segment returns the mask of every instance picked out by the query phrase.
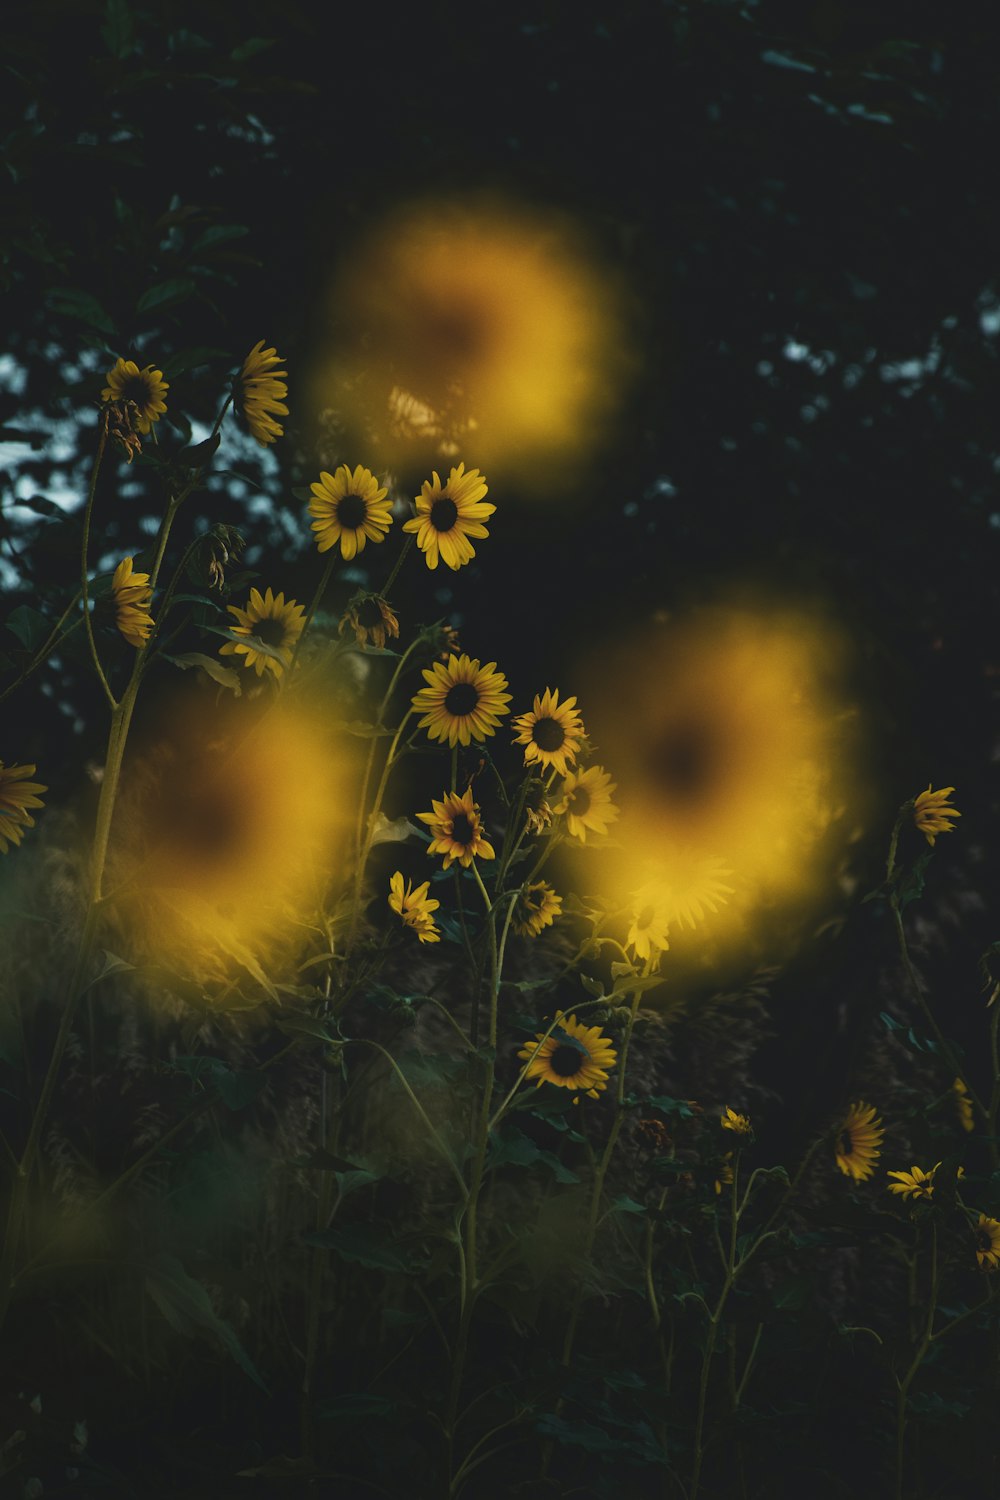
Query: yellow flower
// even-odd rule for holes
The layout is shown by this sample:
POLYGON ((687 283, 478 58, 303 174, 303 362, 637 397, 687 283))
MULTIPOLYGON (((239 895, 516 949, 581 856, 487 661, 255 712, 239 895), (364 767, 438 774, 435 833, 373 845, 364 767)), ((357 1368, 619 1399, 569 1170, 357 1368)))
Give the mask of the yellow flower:
POLYGON ((356 643, 363 648, 370 639, 377 649, 385 649, 386 638, 399 638, 399 620, 386 600, 376 594, 367 594, 351 602, 340 622, 339 634, 344 635, 348 629, 353 629, 356 643))
POLYGON ((553 816, 552 809, 546 798, 544 785, 540 782, 530 783, 525 799, 524 812, 526 832, 530 834, 538 834, 551 825, 553 816))
POLYGON ((404 882, 403 872, 397 871, 390 877, 390 893, 388 900, 389 907, 398 914, 405 925, 412 929, 423 944, 440 941, 440 933, 431 914, 440 907, 440 901, 428 898, 429 880, 414 888, 410 881, 404 882))
POLYGON ((866 1180, 873 1175, 874 1163, 881 1154, 880 1148, 884 1134, 884 1128, 873 1107, 859 1101, 851 1104, 837 1131, 835 1150, 836 1162, 841 1172, 859 1182, 866 1180))
POLYGON ((727 1106, 720 1122, 723 1128, 740 1135, 748 1136, 752 1134, 752 1126, 748 1116, 737 1113, 727 1106))
POLYGON ((262 446, 268 446, 283 434, 283 427, 273 419, 272 412, 287 417, 289 408, 283 403, 287 393, 287 370, 274 368, 284 362, 282 356, 278 355, 275 348, 265 348, 263 339, 254 346, 245 360, 239 378, 243 413, 253 438, 262 446))
POLYGON ((233 634, 240 636, 242 640, 226 642, 220 649, 220 654, 237 654, 245 657, 244 665, 253 667, 260 678, 268 671, 279 679, 291 662, 294 649, 305 624, 305 610, 293 600, 285 601, 283 592, 274 597, 269 587, 263 597, 254 586, 244 609, 231 605, 227 607, 239 623, 231 627, 233 634), (279 654, 280 658, 259 649, 262 645, 279 654))
POLYGON ((732 1186, 734 1176, 733 1169, 731 1163, 733 1152, 726 1152, 719 1170, 719 1174, 714 1183, 715 1194, 720 1196, 724 1185, 732 1186))
POLYGON ((150 575, 142 572, 133 572, 133 559, 130 555, 117 565, 112 582, 112 597, 116 612, 117 628, 128 643, 137 649, 143 647, 149 639, 154 623, 148 612, 152 599, 152 591, 149 586, 150 575))
POLYGON ((140 433, 149 434, 152 425, 167 409, 163 396, 170 387, 164 379, 161 371, 150 365, 141 370, 134 361, 119 358, 106 375, 107 384, 101 393, 103 402, 133 402, 136 408, 135 426, 140 433))
POLYGON ((518 1058, 529 1063, 525 1074, 526 1080, 535 1079, 538 1086, 545 1082, 586 1094, 595 1099, 606 1087, 610 1071, 616 1063, 617 1055, 610 1039, 602 1034, 599 1027, 587 1027, 577 1022, 576 1017, 557 1009, 556 1016, 558 1024, 547 1038, 543 1032, 536 1033, 536 1041, 518 1050, 518 1058))
POLYGON ((327 552, 339 542, 343 559, 350 560, 363 551, 368 539, 377 544, 382 542, 392 522, 391 509, 386 500, 387 491, 367 468, 359 465, 352 471, 345 463, 337 468, 335 476, 322 470, 319 482, 311 485, 312 498, 308 506, 319 552, 327 552))
POLYGON ((932 791, 930 782, 927 789, 915 798, 913 814, 914 823, 918 830, 924 834, 930 846, 934 846, 938 834, 954 830, 952 820, 961 817, 961 813, 949 804, 949 798, 956 788, 950 787, 932 791))
POLYGON ((544 695, 535 695, 532 711, 519 716, 513 720, 513 726, 517 732, 514 743, 526 746, 524 758, 526 765, 537 763, 545 769, 553 768, 562 776, 567 775, 568 763, 575 761, 580 742, 585 732, 581 717, 575 706, 577 699, 573 696, 559 703, 559 693, 546 688, 544 695))
POLYGON ((466 473, 464 462, 451 469, 447 483, 443 487, 437 471, 433 471, 433 480, 423 482, 421 495, 416 498, 417 515, 403 524, 403 531, 416 534, 418 547, 424 552, 428 568, 437 569, 439 556, 450 569, 456 570, 471 560, 476 553, 468 537, 486 538, 489 532, 483 523, 495 512, 496 506, 482 502, 488 486, 477 468, 466 473))
POLYGON ((992 1271, 1000 1264, 1000 1221, 981 1213, 975 1231, 977 1261, 981 1269, 992 1271))
POLYGON ((941 1164, 940 1161, 926 1173, 916 1165, 908 1171, 888 1171, 887 1176, 898 1180, 887 1185, 889 1191, 904 1198, 922 1198, 931 1199, 933 1192, 933 1181, 936 1171, 941 1164))
POLYGON ((663 898, 663 893, 654 887, 645 887, 635 894, 632 922, 626 940, 626 947, 631 949, 636 960, 649 960, 654 953, 669 949, 669 934, 670 912, 663 898))
POLYGON ((527 885, 519 892, 512 921, 513 930, 519 935, 535 937, 547 926, 552 925, 555 918, 561 915, 562 899, 546 881, 536 881, 527 885))
POLYGON ((585 844, 588 830, 599 835, 606 833, 608 825, 619 816, 619 809, 612 803, 611 796, 616 789, 616 785, 602 767, 594 765, 581 772, 570 772, 561 783, 561 800, 553 805, 553 813, 557 815, 566 814, 568 834, 585 844))
POLYGON ((509 712, 510 694, 506 693, 507 681, 494 662, 481 666, 479 660, 451 654, 446 664, 436 663, 421 672, 427 685, 416 693, 412 701, 413 711, 423 714, 418 727, 427 728, 429 738, 448 742, 453 747, 459 743, 467 746, 472 739, 481 742, 495 733, 501 717, 509 712))
POLYGON ((416 814, 418 818, 428 824, 435 836, 428 847, 428 853, 444 855, 443 869, 447 870, 456 859, 465 869, 470 866, 474 857, 485 859, 495 859, 495 850, 484 835, 478 806, 473 799, 471 786, 460 796, 455 792, 446 792, 441 801, 432 799, 433 812, 416 814))
POLYGON ((6 765, 0 760, 0 852, 7 853, 9 844, 20 845, 24 827, 34 827, 34 820, 26 809, 44 806, 38 795, 47 790, 46 786, 25 779, 35 774, 36 765, 6 765))
POLYGON ((957 1077, 953 1082, 952 1088, 955 1094, 955 1103, 960 1125, 964 1131, 971 1132, 974 1128, 974 1112, 972 1102, 962 1078, 957 1077))

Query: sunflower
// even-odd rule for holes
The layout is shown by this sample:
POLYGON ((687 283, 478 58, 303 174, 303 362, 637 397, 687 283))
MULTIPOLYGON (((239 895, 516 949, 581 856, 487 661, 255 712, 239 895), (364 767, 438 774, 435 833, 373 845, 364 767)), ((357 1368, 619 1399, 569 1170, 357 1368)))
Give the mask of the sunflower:
POLYGON ((898 1180, 887 1185, 888 1191, 904 1198, 922 1198, 931 1199, 934 1187, 933 1178, 941 1163, 939 1162, 926 1173, 919 1166, 914 1166, 908 1171, 887 1171, 887 1176, 898 1180))
POLYGON ((339 634, 344 635, 348 629, 353 629, 356 644, 364 648, 369 640, 379 649, 385 649, 386 638, 399 638, 399 620, 386 600, 377 594, 366 594, 358 597, 350 603, 339 625, 339 634))
POLYGON ((306 611, 292 599, 285 601, 283 592, 274 597, 269 587, 262 598, 258 589, 252 588, 245 609, 230 605, 228 609, 236 618, 238 623, 231 627, 232 633, 244 639, 229 641, 220 648, 220 654, 236 654, 246 657, 244 665, 255 668, 258 677, 269 671, 278 679, 291 663, 293 651, 304 627, 306 611), (258 649, 262 645, 280 654, 276 656, 258 649))
POLYGON ((163 397, 169 386, 161 371, 150 365, 141 370, 134 361, 119 358, 106 375, 107 385, 101 392, 103 402, 133 402, 136 408, 134 424, 140 434, 149 434, 152 425, 167 409, 163 397))
POLYGON ((551 825, 553 816, 552 809, 545 795, 545 788, 542 782, 533 781, 529 783, 525 798, 524 809, 525 827, 527 834, 538 834, 551 825))
POLYGON ((561 915, 562 899, 546 881, 535 881, 522 888, 517 899, 512 924, 515 933, 524 936, 537 936, 547 926, 552 925, 555 918, 561 915))
POLYGON ((403 872, 397 871, 390 877, 390 893, 388 900, 389 907, 398 914, 404 924, 415 932, 420 942, 425 943, 440 941, 440 933, 431 914, 440 907, 440 901, 428 898, 429 880, 414 888, 411 881, 404 882, 403 872))
POLYGON ((423 482, 421 493, 415 500, 417 515, 404 523, 403 531, 416 534, 418 547, 424 552, 428 568, 436 569, 440 558, 454 571, 476 556, 469 537, 486 538, 489 534, 483 522, 495 512, 496 506, 482 502, 488 487, 477 468, 466 473, 463 462, 450 470, 448 482, 444 486, 435 470, 432 480, 423 482))
POLYGON ((594 765, 583 771, 568 773, 561 785, 561 799, 552 808, 554 815, 566 814, 568 833, 585 844, 588 830, 601 835, 606 833, 608 825, 619 816, 619 809, 612 803, 611 795, 616 789, 616 785, 602 767, 594 765))
POLYGON ((268 446, 283 434, 283 427, 273 419, 272 412, 285 417, 289 414, 283 399, 287 396, 287 370, 274 368, 283 362, 282 356, 278 355, 275 348, 265 348, 261 339, 245 358, 239 377, 243 413, 253 438, 262 446, 268 446))
POLYGON ((566 1015, 560 1009, 556 1013, 557 1025, 547 1038, 544 1032, 536 1033, 536 1042, 528 1044, 517 1052, 518 1058, 529 1063, 525 1079, 536 1079, 538 1087, 547 1082, 579 1092, 584 1092, 594 1099, 606 1088, 610 1070, 614 1067, 617 1055, 610 1039, 602 1034, 599 1027, 587 1027, 577 1022, 575 1015, 566 1015))
POLYGON ((981 1213, 976 1227, 974 1231, 976 1243, 976 1256, 980 1268, 991 1271, 1000 1265, 1000 1221, 981 1213))
POLYGON ((933 792, 929 782, 927 790, 917 796, 913 805, 913 817, 916 828, 924 834, 929 845, 933 847, 938 834, 953 831, 953 819, 961 818, 961 813, 949 804, 949 799, 955 788, 950 786, 933 792))
POLYGON ((748 1136, 752 1134, 752 1127, 749 1116, 735 1112, 732 1108, 727 1106, 720 1120, 722 1128, 729 1130, 739 1135, 748 1136))
POLYGON ((544 695, 535 695, 532 711, 518 716, 512 723, 517 732, 514 743, 526 746, 524 758, 526 765, 537 763, 545 769, 554 768, 562 777, 567 774, 568 762, 573 762, 585 731, 579 712, 575 709, 576 697, 569 697, 559 704, 559 693, 546 688, 544 695))
POLYGON ((872 1176, 875 1162, 881 1153, 879 1149, 884 1135, 883 1125, 874 1108, 859 1100, 851 1104, 837 1131, 835 1150, 836 1162, 841 1172, 860 1183, 872 1176))
POLYGON ((367 540, 381 544, 392 522, 391 510, 386 498, 388 492, 368 469, 358 464, 352 472, 345 463, 337 468, 335 476, 322 470, 319 481, 310 486, 313 497, 308 506, 319 552, 327 552, 339 542, 343 558, 349 561, 364 550, 367 540))
POLYGON ((962 1129, 968 1133, 974 1130, 974 1115, 973 1106, 967 1089, 961 1077, 956 1077, 952 1086, 955 1096, 955 1103, 959 1121, 962 1129))
POLYGON ((472 739, 481 742, 495 733, 501 717, 509 712, 510 694, 506 693, 507 681, 494 662, 481 666, 479 660, 451 654, 446 664, 436 663, 421 673, 428 685, 417 692, 412 701, 412 710, 423 714, 418 727, 427 727, 429 738, 448 742, 453 747, 460 743, 467 746, 472 739))
POLYGON ((48 787, 26 780, 36 772, 35 764, 6 766, 0 760, 0 852, 7 853, 9 843, 17 845, 21 843, 24 827, 34 827, 34 821, 26 809, 44 806, 37 794, 47 791, 48 787))
POLYGON ((112 596, 116 614, 117 628, 128 643, 137 649, 141 649, 148 641, 155 622, 148 612, 152 599, 152 591, 149 586, 149 573, 133 572, 133 560, 131 556, 122 560, 116 568, 112 582, 112 596))
POLYGON ((632 920, 625 946, 630 949, 637 960, 649 960, 655 953, 669 949, 669 934, 670 912, 664 900, 663 892, 655 887, 645 887, 635 894, 632 920))
POLYGON ((484 836, 478 805, 474 802, 470 785, 460 798, 456 792, 446 792, 441 801, 432 800, 433 812, 416 814, 418 818, 428 824, 435 836, 428 847, 429 854, 443 854, 445 871, 457 860, 465 869, 470 866, 474 857, 495 859, 495 849, 484 836))

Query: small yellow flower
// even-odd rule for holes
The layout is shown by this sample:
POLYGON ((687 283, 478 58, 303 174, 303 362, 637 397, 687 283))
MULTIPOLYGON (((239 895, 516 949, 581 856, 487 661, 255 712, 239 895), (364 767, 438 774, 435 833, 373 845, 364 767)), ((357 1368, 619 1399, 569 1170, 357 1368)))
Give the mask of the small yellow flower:
POLYGON ((456 792, 446 792, 441 801, 432 799, 433 812, 416 814, 419 819, 429 825, 435 836, 427 848, 430 855, 439 854, 444 856, 443 868, 447 870, 456 859, 465 869, 470 866, 474 857, 485 859, 495 859, 495 849, 484 836, 479 807, 473 800, 472 791, 470 786, 460 797, 456 792))
POLYGON ((574 762, 580 742, 585 732, 582 720, 575 706, 577 699, 573 697, 567 698, 560 705, 558 692, 546 688, 544 694, 535 696, 532 711, 519 716, 513 720, 513 728, 517 731, 514 743, 525 746, 524 760, 526 765, 537 764, 544 769, 554 769, 562 776, 566 775, 569 763, 574 762))
POLYGON ((546 881, 535 881, 523 888, 518 896, 512 921, 513 930, 519 935, 535 937, 561 915, 562 899, 546 881))
POLYGON ((421 494, 415 501, 418 515, 404 523, 404 531, 416 534, 418 547, 424 552, 428 568, 437 569, 439 558, 455 571, 476 556, 469 537, 486 538, 489 532, 483 523, 495 512, 496 506, 482 502, 488 487, 477 468, 466 473, 464 462, 451 469, 447 483, 443 485, 436 470, 432 480, 423 482, 421 494))
POLYGON ((287 370, 274 368, 284 362, 274 347, 265 349, 261 339, 245 358, 238 381, 240 389, 243 413, 253 438, 262 446, 268 446, 283 434, 283 427, 273 419, 273 414, 288 416, 288 407, 283 403, 287 393, 287 370))
POLYGON ((49 790, 46 786, 25 779, 35 774, 36 765, 6 765, 0 759, 0 853, 7 853, 9 844, 20 845, 24 828, 34 826, 34 820, 26 809, 43 807, 38 794, 49 790))
POLYGON ((939 1162, 926 1173, 919 1166, 914 1166, 908 1171, 888 1171, 887 1176, 898 1180, 887 1185, 889 1191, 904 1198, 924 1198, 930 1200, 933 1194, 934 1176, 941 1163, 939 1162))
POLYGON ((615 1065, 617 1054, 609 1038, 602 1034, 599 1027, 587 1027, 577 1022, 576 1016, 556 1010, 557 1025, 547 1038, 544 1032, 536 1033, 536 1041, 518 1050, 518 1057, 529 1064, 525 1076, 526 1080, 535 1079, 539 1087, 545 1082, 587 1094, 594 1099, 606 1088, 610 1071, 615 1065))
POLYGON ((714 1183, 714 1188, 716 1195, 721 1195, 723 1186, 731 1186, 734 1178, 733 1169, 731 1163, 733 1152, 725 1152, 719 1174, 714 1183))
POLYGON ((851 1104, 844 1118, 837 1129, 835 1151, 836 1162, 841 1172, 858 1182, 866 1180, 873 1175, 874 1163, 881 1154, 880 1148, 884 1135, 883 1125, 874 1107, 859 1101, 851 1104))
POLYGON ((938 834, 954 830, 952 820, 960 817, 961 813, 949 804, 949 798, 956 788, 950 787, 932 791, 930 782, 926 791, 919 794, 914 801, 913 817, 916 828, 924 834, 929 844, 933 847, 938 834))
POLYGON ((981 1269, 992 1271, 1000 1264, 1000 1221, 981 1213, 975 1230, 976 1252, 977 1260, 981 1269))
POLYGON ((596 765, 579 772, 570 772, 564 779, 561 786, 561 799, 552 808, 556 815, 565 814, 569 835, 585 843, 588 831, 602 835, 606 833, 608 825, 619 816, 619 810, 610 800, 617 786, 602 767, 596 765))
POLYGON ((664 898, 664 893, 656 887, 647 886, 635 894, 632 921, 626 940, 626 948, 631 949, 635 959, 648 961, 654 954, 669 948, 670 910, 664 898))
POLYGON ((293 600, 285 601, 283 592, 274 597, 269 587, 263 597, 254 586, 245 607, 226 606, 239 622, 231 627, 233 634, 243 639, 231 641, 220 647, 220 654, 236 654, 245 657, 245 666, 253 667, 260 678, 268 671, 278 679, 291 663, 294 649, 305 624, 305 610, 293 600), (261 644, 280 654, 280 658, 258 649, 261 644))
POLYGON ((352 472, 345 463, 337 468, 334 476, 322 470, 319 482, 310 485, 312 496, 308 506, 319 552, 326 552, 339 543, 342 557, 349 562, 363 551, 368 541, 381 544, 392 523, 392 513, 387 499, 388 489, 381 486, 370 470, 358 464, 352 472))
POLYGON ((440 901, 428 898, 429 880, 414 888, 410 881, 404 882, 403 872, 397 871, 390 877, 390 891, 388 902, 390 908, 398 914, 405 925, 415 932, 421 944, 440 941, 440 933, 431 914, 440 907, 440 901))
POLYGON ((103 402, 135 403, 134 426, 140 434, 149 434, 152 425, 167 409, 163 396, 169 388, 161 372, 151 364, 140 370, 134 361, 119 358, 106 375, 107 384, 101 393, 103 402))
POLYGON ((752 1134, 752 1126, 748 1116, 737 1113, 727 1106, 725 1112, 720 1121, 722 1128, 730 1130, 739 1135, 748 1136, 752 1134))
POLYGON ((142 648, 149 639, 154 623, 148 612, 152 601, 152 591, 149 585, 151 575, 141 572, 133 572, 133 560, 131 556, 122 560, 116 568, 112 582, 112 597, 116 613, 117 628, 128 643, 137 649, 142 648))
POLYGON ((955 1077, 952 1087, 955 1094, 955 1103, 959 1121, 962 1129, 967 1132, 972 1132, 974 1128, 974 1112, 972 1102, 967 1089, 961 1077, 955 1077))
POLYGON ((399 638, 399 620, 386 600, 376 594, 369 594, 351 602, 339 624, 339 634, 344 635, 348 629, 353 629, 357 646, 364 647, 369 640, 379 649, 384 649, 387 638, 399 638))
POLYGON ((464 655, 450 655, 446 664, 438 662, 421 672, 427 685, 416 693, 412 701, 412 711, 423 714, 418 727, 427 729, 429 738, 448 742, 453 747, 460 743, 467 746, 473 739, 480 743, 495 733, 501 717, 509 713, 510 694, 506 693, 507 681, 494 662, 481 666, 480 661, 464 655))

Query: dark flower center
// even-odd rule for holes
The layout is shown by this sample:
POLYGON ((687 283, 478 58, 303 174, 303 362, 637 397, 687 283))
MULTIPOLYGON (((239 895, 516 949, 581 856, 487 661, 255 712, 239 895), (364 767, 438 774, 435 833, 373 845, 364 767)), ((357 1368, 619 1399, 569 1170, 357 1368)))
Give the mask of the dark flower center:
POLYGON ((448 532, 453 528, 458 516, 458 508, 453 500, 447 497, 442 497, 434 501, 431 507, 429 518, 431 524, 439 533, 448 532))
POLYGON ((343 496, 337 503, 336 518, 341 527, 347 530, 355 530, 361 527, 366 518, 367 511, 366 503, 362 497, 354 493, 343 496))
POLYGON ((264 644, 273 647, 279 647, 284 644, 286 636, 285 626, 281 620, 273 617, 268 617, 254 622, 252 629, 253 636, 264 644))
POLYGON ((650 904, 644 907, 638 915, 637 920, 637 928, 642 929, 649 927, 652 923, 654 915, 654 907, 650 904))
POLYGON ((850 1133, 845 1131, 840 1134, 838 1142, 838 1146, 839 1154, 848 1157, 852 1155, 854 1150, 854 1146, 853 1139, 850 1133))
POLYGON ((697 723, 674 725, 652 749, 647 762, 650 773, 669 796, 681 799, 696 799, 705 795, 717 770, 717 759, 712 742, 713 737, 707 725, 697 723))
POLYGON ((379 602, 375 599, 370 598, 365 600, 357 607, 356 614, 358 623, 361 627, 369 630, 375 628, 383 622, 383 616, 379 602))
POLYGON ((454 717, 461 717, 470 714, 477 707, 479 700, 479 689, 472 683, 466 682, 454 683, 449 689, 444 700, 445 711, 454 717))
POLYGON ((987 1230, 979 1230, 976 1235, 978 1247, 982 1252, 991 1252, 994 1248, 994 1244, 992 1236, 987 1230))
POLYGON ((567 1044, 559 1044, 548 1058, 550 1069, 560 1077, 571 1077, 578 1073, 586 1061, 584 1054, 574 1046, 567 1044))
POLYGON ((589 810, 592 803, 592 797, 589 789, 584 786, 578 786, 573 790, 568 799, 568 812, 582 818, 589 810))
POLYGON ((122 400, 133 400, 141 409, 145 404, 151 400, 151 391, 149 381, 145 376, 128 377, 123 385, 122 400))
POLYGON ((549 717, 537 719, 532 732, 533 741, 539 749, 546 752, 556 751, 564 745, 566 738, 566 733, 563 725, 556 719, 549 717))
POLYGON ((475 826, 466 813, 459 813, 453 818, 452 823, 451 837, 453 841, 467 846, 473 842, 477 831, 475 826))

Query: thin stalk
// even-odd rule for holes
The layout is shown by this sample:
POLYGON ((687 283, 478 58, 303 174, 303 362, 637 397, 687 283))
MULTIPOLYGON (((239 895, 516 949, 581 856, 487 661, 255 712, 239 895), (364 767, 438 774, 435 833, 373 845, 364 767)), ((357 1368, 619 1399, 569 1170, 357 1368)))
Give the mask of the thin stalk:
POLYGON ((738 1187, 740 1152, 738 1147, 734 1153, 731 1193, 729 1242, 725 1276, 715 1308, 710 1315, 700 1377, 694 1439, 694 1458, 688 1500, 696 1500, 699 1489, 704 1450, 703 1441, 708 1388, 710 1379, 712 1359, 723 1312, 739 1268, 736 1258, 736 1249, 738 1222, 738 1187))
POLYGON ((409 533, 397 559, 386 581, 379 592, 383 598, 387 597, 390 589, 395 581, 406 558, 412 548, 415 538, 414 533, 409 533))
POLYGON ((98 653, 91 615, 88 589, 89 585, 89 564, 88 559, 90 528, 96 493, 97 481, 107 441, 107 424, 102 422, 97 450, 92 470, 84 513, 81 552, 81 586, 80 595, 83 605, 83 614, 90 655, 107 701, 112 711, 116 709, 117 703, 104 672, 98 653))
POLYGON ((338 556, 338 551, 335 547, 330 550, 317 587, 307 611, 303 625, 294 649, 287 677, 289 681, 294 672, 302 645, 311 623, 326 591, 338 556))
POLYGON ((895 1500, 904 1500, 905 1437, 908 1401, 910 1389, 934 1337, 933 1326, 936 1310, 939 1283, 937 1233, 936 1223, 931 1221, 931 1258, 930 1293, 924 1330, 921 1339, 902 1381, 897 1380, 896 1429, 896 1465, 895 1500))
POLYGON ((69 604, 44 642, 18 677, 0 693, 0 704, 16 690, 47 658, 55 648, 82 623, 82 618, 77 620, 64 632, 60 634, 61 628, 69 615, 82 598, 82 589, 78 589, 74 594, 69 604))

